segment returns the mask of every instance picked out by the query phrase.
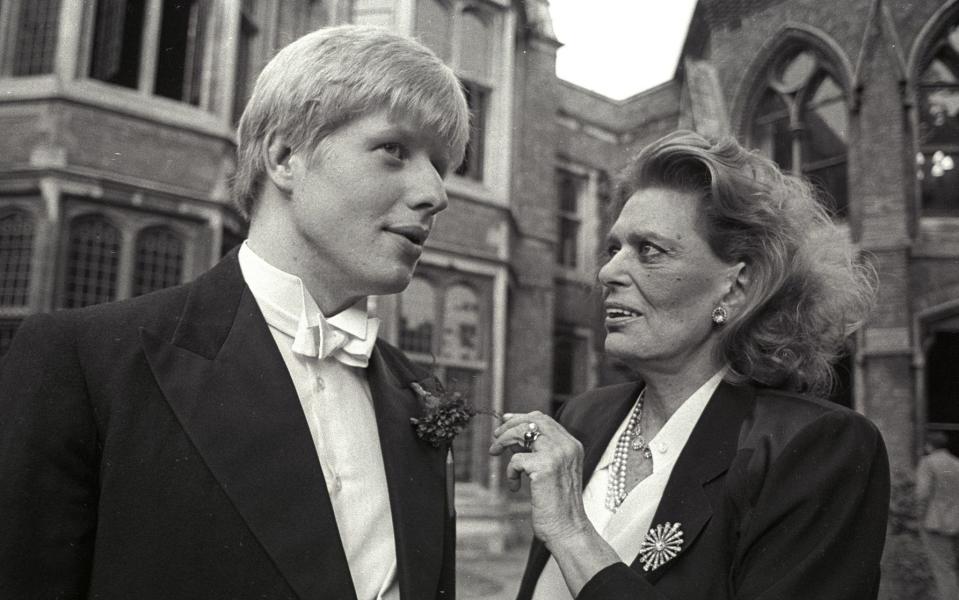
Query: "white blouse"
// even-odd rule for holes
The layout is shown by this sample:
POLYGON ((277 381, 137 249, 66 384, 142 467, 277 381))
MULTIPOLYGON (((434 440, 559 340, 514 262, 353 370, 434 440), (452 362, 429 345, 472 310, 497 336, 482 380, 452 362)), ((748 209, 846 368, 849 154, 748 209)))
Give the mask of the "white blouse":
MULTIPOLYGON (((618 440, 625 430, 629 417, 628 413, 609 442, 586 487, 583 496, 585 512, 591 523, 604 540, 616 551, 622 561, 629 565, 638 556, 641 544, 649 528, 677 459, 710 399, 722 380, 726 369, 722 369, 709 379, 682 404, 648 444, 652 452, 653 472, 635 486, 614 513, 606 508, 605 504, 609 473, 618 440)), ((556 561, 551 556, 539 579, 532 600, 563 600, 572 598, 556 561)))

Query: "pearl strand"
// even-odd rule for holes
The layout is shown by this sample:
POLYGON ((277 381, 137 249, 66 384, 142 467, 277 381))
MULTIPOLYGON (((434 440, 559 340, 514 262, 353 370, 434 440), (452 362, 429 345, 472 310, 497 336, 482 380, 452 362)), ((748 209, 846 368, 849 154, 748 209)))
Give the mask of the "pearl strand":
POLYGON ((608 510, 615 512, 625 499, 627 495, 627 482, 628 462, 630 449, 637 451, 642 450, 642 456, 647 459, 651 458, 651 452, 642 434, 641 425, 645 388, 644 388, 632 409, 625 429, 617 441, 614 457, 610 468, 605 505, 608 510))

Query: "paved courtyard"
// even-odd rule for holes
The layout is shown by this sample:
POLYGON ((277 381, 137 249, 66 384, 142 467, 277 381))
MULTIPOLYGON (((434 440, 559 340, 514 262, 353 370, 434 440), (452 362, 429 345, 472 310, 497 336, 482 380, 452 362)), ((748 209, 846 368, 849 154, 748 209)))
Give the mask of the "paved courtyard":
POLYGON ((467 554, 461 553, 457 558, 457 600, 514 600, 525 564, 528 548, 524 546, 519 548, 511 549, 499 555, 491 555, 471 553, 467 554))

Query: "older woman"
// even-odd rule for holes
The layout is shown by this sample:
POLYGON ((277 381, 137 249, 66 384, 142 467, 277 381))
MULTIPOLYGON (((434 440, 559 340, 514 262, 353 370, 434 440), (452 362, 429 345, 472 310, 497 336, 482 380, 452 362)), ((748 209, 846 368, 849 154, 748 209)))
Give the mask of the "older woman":
POLYGON ((529 451, 513 454, 506 472, 514 490, 525 473, 530 481, 534 539, 519 599, 833 599, 876 598, 889 492, 887 456, 878 430, 861 415, 820 399, 832 381, 831 365, 849 332, 864 318, 873 300, 874 279, 807 185, 730 140, 714 144, 694 133, 676 132, 643 149, 627 169, 622 186, 625 201, 609 236, 608 260, 598 276, 605 289, 606 351, 635 371, 638 381, 594 390, 567 402, 554 420, 538 412, 508 415, 494 433, 493 454, 518 445, 529 451))

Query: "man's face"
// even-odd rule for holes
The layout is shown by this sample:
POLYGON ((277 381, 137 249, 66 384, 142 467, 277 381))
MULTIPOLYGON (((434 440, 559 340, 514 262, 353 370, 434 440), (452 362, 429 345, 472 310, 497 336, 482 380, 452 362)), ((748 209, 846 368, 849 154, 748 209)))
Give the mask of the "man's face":
POLYGON ((294 175, 291 213, 295 259, 311 263, 298 265, 297 272, 307 274, 323 289, 333 291, 337 297, 354 299, 374 294, 387 294, 402 291, 408 285, 433 224, 435 215, 449 205, 442 179, 448 167, 445 146, 415 128, 411 119, 392 118, 385 109, 355 119, 339 128, 320 142, 317 149, 305 149, 292 153, 290 163, 294 175))

